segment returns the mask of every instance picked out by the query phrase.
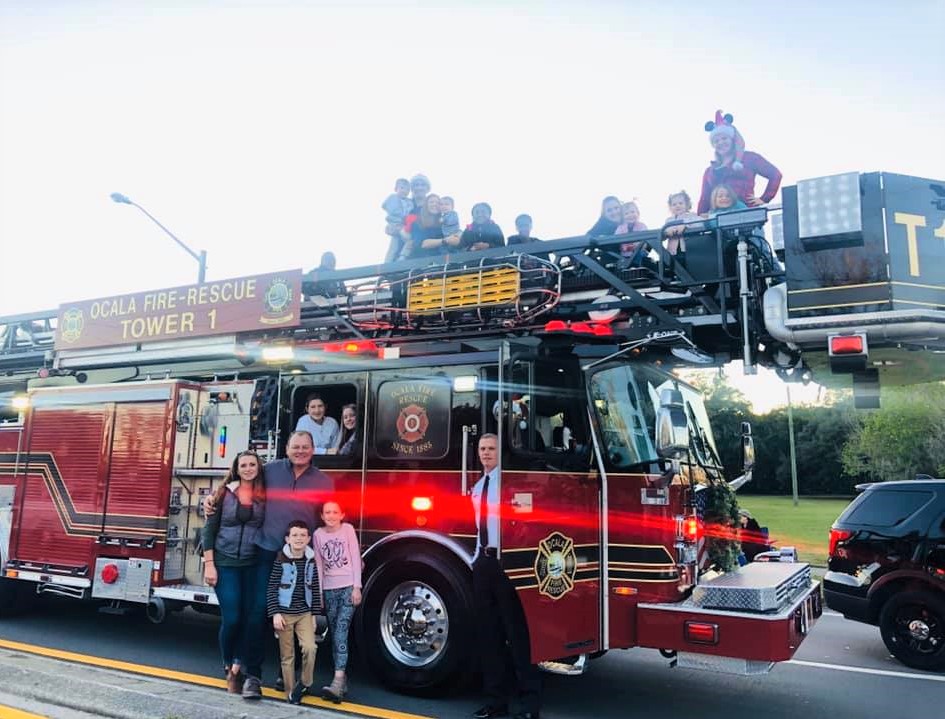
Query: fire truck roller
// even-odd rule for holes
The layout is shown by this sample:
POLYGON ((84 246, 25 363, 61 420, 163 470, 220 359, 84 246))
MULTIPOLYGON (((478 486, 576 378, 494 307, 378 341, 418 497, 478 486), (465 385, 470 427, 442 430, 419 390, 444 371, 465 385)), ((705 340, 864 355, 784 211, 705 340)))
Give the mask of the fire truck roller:
POLYGON ((64 304, 55 312, 0 319, 0 393, 10 399, 0 438, 0 613, 14 613, 39 592, 97 602, 113 611, 143 607, 154 622, 185 606, 212 612, 216 595, 202 582, 202 499, 219 485, 236 453, 250 446, 267 459, 279 458, 310 394, 317 392, 336 421, 353 404, 358 418, 351 450, 317 456, 358 532, 364 559, 364 600, 355 617, 358 645, 375 674, 397 690, 414 691, 449 685, 468 673, 476 629, 469 572, 477 538, 469 492, 479 477, 475 445, 485 431, 499 435, 500 564, 516 589, 529 629, 531 657, 547 671, 575 675, 609 649, 660 648, 674 666, 757 675, 792 657, 821 614, 821 590, 806 564, 787 561, 755 562, 740 569, 722 566, 711 548, 734 543, 731 528, 714 516, 712 503, 750 480, 755 455, 749 425, 742 428, 743 461, 738 479, 727 483, 701 394, 681 379, 678 370, 742 360, 748 371, 759 364, 775 368, 788 382, 810 377, 855 387, 858 402, 873 403, 877 384, 945 376, 935 349, 944 344, 934 301, 945 306, 933 232, 945 223, 945 209, 934 204, 936 182, 886 173, 853 174, 785 187, 783 213, 762 206, 725 214, 686 229, 686 256, 669 261, 660 230, 632 233, 654 262, 639 266, 623 262, 618 249, 628 238, 569 238, 508 248, 306 275, 297 270, 234 280, 211 301, 206 285, 64 304), (845 192, 858 203, 859 218, 824 219, 815 198, 845 192), (194 311, 194 326, 184 335, 153 319, 170 311, 194 311), (322 280, 346 284, 343 296, 305 298, 305 289, 322 280), (777 224, 788 263, 782 269, 763 232, 777 224), (155 327, 148 339, 127 337, 122 322, 155 327), (869 279, 850 273, 850 267, 876 272, 869 279))

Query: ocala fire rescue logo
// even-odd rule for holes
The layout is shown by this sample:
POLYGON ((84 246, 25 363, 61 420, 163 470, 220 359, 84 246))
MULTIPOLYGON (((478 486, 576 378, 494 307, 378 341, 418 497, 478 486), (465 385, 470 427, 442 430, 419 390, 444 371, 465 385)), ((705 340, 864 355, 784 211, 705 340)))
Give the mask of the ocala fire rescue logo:
POLYGON ((429 425, 429 420, 425 409, 415 404, 410 404, 402 409, 397 419, 396 424, 399 438, 403 441, 412 444, 416 443, 425 436, 429 425))
POLYGON ((560 598, 573 589, 577 562, 572 539, 558 532, 554 532, 539 543, 538 552, 534 567, 540 593, 556 600, 560 598))
POLYGON ((265 292, 263 298, 267 315, 260 317, 260 322, 267 324, 283 324, 293 319, 293 312, 285 313, 292 301, 292 286, 285 278, 277 278, 272 280, 265 292))
POLYGON ((76 308, 67 310, 63 313, 59 330, 61 339, 66 342, 72 343, 80 338, 84 327, 84 319, 83 310, 76 308))

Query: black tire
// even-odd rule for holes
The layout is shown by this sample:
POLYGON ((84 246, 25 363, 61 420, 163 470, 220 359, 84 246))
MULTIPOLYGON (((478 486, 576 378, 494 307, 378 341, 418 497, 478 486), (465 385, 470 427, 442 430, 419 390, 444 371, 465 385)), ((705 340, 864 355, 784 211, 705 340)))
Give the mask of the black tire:
POLYGON ((926 670, 945 670, 945 597, 928 591, 908 591, 892 595, 883 606, 880 615, 880 627, 883 640, 890 652, 901 662, 911 668, 926 670))
POLYGON ((391 556, 371 574, 363 589, 364 599, 356 621, 357 643, 361 653, 374 673, 388 687, 404 693, 431 693, 443 688, 454 688, 468 678, 473 662, 473 604, 470 572, 457 561, 432 553, 423 554, 415 551, 391 556), (408 620, 407 611, 418 618, 423 615, 422 622, 408 620))

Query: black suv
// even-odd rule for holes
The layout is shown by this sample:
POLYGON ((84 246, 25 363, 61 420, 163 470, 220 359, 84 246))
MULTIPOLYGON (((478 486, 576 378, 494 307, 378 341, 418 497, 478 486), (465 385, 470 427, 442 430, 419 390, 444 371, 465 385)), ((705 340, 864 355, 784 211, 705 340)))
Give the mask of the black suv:
POLYGON ((845 510, 830 529, 828 568, 823 583, 826 604, 847 618, 880 626, 883 641, 891 653, 904 664, 917 669, 936 670, 945 669, 945 480, 919 478, 915 480, 861 485, 856 488, 862 492, 845 510))

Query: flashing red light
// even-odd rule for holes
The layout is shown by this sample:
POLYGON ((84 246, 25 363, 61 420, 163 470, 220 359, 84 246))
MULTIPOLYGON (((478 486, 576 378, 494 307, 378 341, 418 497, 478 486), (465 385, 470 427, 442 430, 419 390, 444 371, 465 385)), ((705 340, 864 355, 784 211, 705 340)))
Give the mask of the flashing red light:
POLYGON ((332 352, 356 354, 375 352, 379 349, 377 345, 373 340, 359 340, 355 341, 350 341, 330 343, 325 344, 323 348, 325 352, 332 352))
POLYGON ((120 573, 117 564, 110 563, 103 566, 101 573, 101 578, 104 583, 109 584, 113 584, 118 580, 120 573))
POLYGON ((559 320, 552 320, 547 322, 544 328, 545 332, 561 331, 565 331, 569 328, 565 321, 559 320))
POLYGON ((608 336, 613 335, 613 331, 609 325, 608 321, 604 323, 598 323, 593 325, 593 334, 599 336, 608 336))
POLYGON ((694 543, 698 541, 701 531, 699 520, 695 517, 686 517, 683 522, 683 536, 686 541, 694 543))
POLYGON ((830 350, 832 355, 862 354, 865 350, 864 335, 852 335, 850 336, 835 336, 830 338, 830 350))
POLYGON ((717 624, 705 622, 686 621, 684 627, 684 635, 686 640, 693 643, 714 645, 719 643, 719 628, 717 624))
POLYGON ((570 330, 574 332, 587 334, 591 334, 595 331, 589 323, 582 321, 577 322, 573 322, 570 327, 570 330))
POLYGON ((839 543, 853 537, 854 531, 831 528, 829 535, 828 557, 833 557, 836 549, 839 543))
POLYGON ((422 496, 414 496, 411 501, 411 507, 414 511, 421 512, 431 511, 433 504, 432 497, 422 496))

